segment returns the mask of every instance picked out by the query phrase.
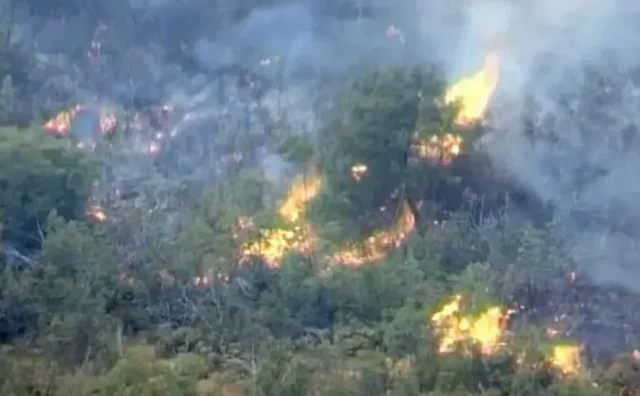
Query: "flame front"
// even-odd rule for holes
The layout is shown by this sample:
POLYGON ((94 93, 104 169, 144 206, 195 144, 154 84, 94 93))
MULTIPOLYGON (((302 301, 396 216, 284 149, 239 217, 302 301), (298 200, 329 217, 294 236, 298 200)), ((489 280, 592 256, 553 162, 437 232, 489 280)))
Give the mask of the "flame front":
POLYGON ((493 306, 485 310, 475 317, 469 316, 464 316, 460 314, 460 307, 462 300, 462 295, 456 295, 454 298, 446 303, 443 308, 432 316, 431 321, 437 332, 440 338, 438 352, 442 354, 454 352, 456 347, 460 344, 466 342, 471 342, 477 344, 482 354, 489 355, 494 354, 502 345, 502 338, 506 324, 506 317, 505 310, 497 306, 493 306))
POLYGON ((581 345, 555 345, 552 350, 549 359, 549 363, 561 373, 566 376, 571 376, 579 374, 581 367, 581 345))
POLYGON ((445 103, 450 104, 460 100, 460 109, 456 119, 456 124, 463 126, 471 125, 483 117, 499 81, 499 57, 496 52, 492 52, 485 58, 483 69, 470 76, 461 80, 448 89, 445 95, 445 103))
POLYGON ((398 223, 392 229, 375 233, 366 239, 363 244, 357 246, 352 243, 346 248, 333 255, 331 260, 341 265, 354 266, 359 266, 377 261, 385 257, 388 250, 399 247, 408 237, 411 232, 415 227, 415 217, 408 203, 405 200, 402 204, 400 216, 398 223))
MULTIPOLYGON (((260 256, 268 267, 277 268, 286 254, 293 251, 307 255, 312 253, 317 238, 311 225, 306 222, 305 213, 307 204, 318 195, 322 186, 322 179, 318 176, 313 174, 300 176, 289 190, 278 212, 282 219, 289 223, 292 227, 264 229, 260 230, 257 240, 246 242, 241 248, 241 260, 245 260, 250 256, 260 256)), ((238 219, 238 227, 240 231, 245 230, 252 225, 251 220, 246 218, 238 219)))

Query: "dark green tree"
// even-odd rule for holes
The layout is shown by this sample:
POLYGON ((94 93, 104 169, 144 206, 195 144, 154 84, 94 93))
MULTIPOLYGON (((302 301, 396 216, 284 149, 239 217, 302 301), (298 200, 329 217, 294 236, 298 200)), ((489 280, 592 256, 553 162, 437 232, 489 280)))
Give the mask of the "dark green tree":
POLYGON ((64 142, 48 137, 38 128, 23 129, 9 128, 0 128, 0 210, 3 214, 3 239, 12 243, 20 250, 38 248, 43 242, 47 216, 53 209, 65 219, 80 219, 84 217, 85 206, 90 193, 91 184, 97 168, 95 163, 87 154, 71 150, 64 142))

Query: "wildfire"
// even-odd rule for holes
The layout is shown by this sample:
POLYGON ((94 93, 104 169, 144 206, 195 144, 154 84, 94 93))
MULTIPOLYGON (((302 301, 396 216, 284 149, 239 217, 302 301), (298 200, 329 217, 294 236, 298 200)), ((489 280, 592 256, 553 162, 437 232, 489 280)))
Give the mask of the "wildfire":
POLYGON ((351 174, 352 178, 356 181, 360 181, 363 176, 367 173, 368 169, 367 165, 363 164, 356 164, 351 167, 351 174))
POLYGON ((459 101, 461 107, 458 115, 456 119, 456 124, 463 126, 472 125, 483 116, 499 81, 499 57, 496 52, 492 52, 486 58, 482 69, 471 76, 464 78, 448 89, 445 95, 445 103, 449 104, 459 101))
POLYGON ((198 287, 205 288, 212 284, 217 283, 228 283, 230 278, 229 276, 224 273, 220 271, 215 272, 214 270, 210 269, 202 274, 194 277, 193 278, 191 283, 198 287))
MULTIPOLYGON (((289 190, 278 212, 282 219, 289 223, 291 227, 264 229, 260 230, 258 239, 243 244, 240 254, 243 260, 254 255, 262 258, 267 266, 276 269, 286 254, 292 251, 307 255, 312 253, 316 241, 316 237, 313 228, 305 220, 306 205, 319 194, 322 184, 322 179, 318 176, 314 174, 300 176, 289 190)), ((239 218, 236 227, 240 232, 253 227, 252 219, 246 218, 239 218)), ((235 237, 239 232, 234 232, 235 237)))
POLYGON ((279 209, 279 213, 282 218, 289 222, 295 222, 303 218, 305 213, 306 205, 318 195, 322 186, 322 179, 314 174, 308 175, 303 174, 295 182, 287 194, 288 195, 279 209))
POLYGON ((307 255, 312 253, 315 240, 313 230, 309 227, 296 226, 292 229, 287 229, 277 228, 260 230, 260 237, 255 241, 250 241, 244 245, 241 254, 245 258, 252 256, 258 256, 262 258, 267 266, 271 268, 277 268, 286 254, 292 251, 307 255))
POLYGON ((89 206, 88 206, 85 212, 85 216, 90 220, 95 222, 102 223, 106 221, 107 220, 107 216, 104 211, 102 207, 98 205, 91 205, 89 206))
POLYGON ((398 222, 392 229, 375 233, 366 239, 362 245, 351 244, 346 248, 333 255, 331 260, 341 265, 354 266, 355 267, 377 261, 385 257, 388 250, 394 248, 399 247, 408 237, 411 232, 415 227, 415 217, 408 203, 406 201, 402 203, 400 217, 398 222))
POLYGON ((62 111, 57 114, 51 119, 44 123, 43 127, 45 131, 55 136, 61 137, 65 137, 69 134, 73 120, 76 116, 77 112, 81 110, 81 106, 76 106, 68 110, 62 111))
POLYGON ((431 320, 440 338, 440 342, 438 352, 442 354, 454 352, 456 346, 464 342, 472 342, 477 344, 482 354, 489 355, 495 353, 502 345, 501 341, 506 324, 507 313, 501 307, 495 306, 490 307, 474 317, 470 316, 464 316, 460 314, 460 306, 463 299, 461 295, 456 295, 453 299, 447 302, 440 311, 436 313, 432 316, 431 320))
POLYGON ((581 355, 582 347, 579 345, 570 345, 557 345, 553 347, 549 360, 550 364, 564 375, 567 376, 577 375, 581 369, 581 355))
POLYGON ((102 134, 109 134, 114 132, 117 126, 118 120, 115 112, 101 107, 100 112, 99 129, 102 134))
POLYGON ((447 134, 443 136, 433 135, 428 139, 421 139, 415 138, 411 145, 411 150, 413 155, 419 158, 423 158, 445 166, 450 165, 453 161, 461 152, 464 141, 460 135, 456 134, 447 134))
POLYGON ((117 125, 117 118, 113 111, 103 108, 95 109, 94 108, 77 105, 70 109, 62 111, 44 123, 43 127, 47 133, 59 137, 66 137, 70 134, 73 123, 77 116, 87 111, 97 111, 99 120, 97 127, 96 127, 101 134, 108 134, 113 133, 117 125))

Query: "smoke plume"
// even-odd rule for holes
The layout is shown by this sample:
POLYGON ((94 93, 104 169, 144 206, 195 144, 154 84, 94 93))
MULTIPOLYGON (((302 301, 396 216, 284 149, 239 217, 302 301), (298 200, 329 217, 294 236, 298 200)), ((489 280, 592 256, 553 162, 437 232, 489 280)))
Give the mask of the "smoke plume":
POLYGON ((638 290, 640 252, 635 241, 640 231, 640 186, 634 181, 640 162, 637 128, 640 115, 640 91, 638 85, 640 54, 633 48, 639 38, 637 21, 638 4, 626 1, 579 0, 556 2, 550 1, 468 1, 463 8, 463 26, 460 30, 458 52, 447 61, 453 65, 463 65, 479 51, 499 50, 501 59, 501 80, 490 118, 491 132, 484 138, 482 147, 490 156, 498 169, 554 207, 557 223, 577 263, 592 274, 596 280, 621 284, 638 290))

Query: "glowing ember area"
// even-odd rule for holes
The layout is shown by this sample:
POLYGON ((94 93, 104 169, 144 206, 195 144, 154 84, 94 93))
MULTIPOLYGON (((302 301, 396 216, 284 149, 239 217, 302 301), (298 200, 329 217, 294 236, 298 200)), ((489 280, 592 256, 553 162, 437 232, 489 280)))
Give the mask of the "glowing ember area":
POLYGON ((403 201, 401 208, 400 217, 396 225, 392 229, 375 233, 368 238, 362 244, 351 244, 346 248, 333 255, 331 259, 337 264, 356 267, 378 261, 384 258, 389 250, 398 247, 405 242, 415 227, 415 217, 408 203, 403 201))
POLYGON ((552 367, 556 368, 560 373, 566 376, 570 376, 577 375, 581 369, 581 353, 582 347, 578 345, 558 345, 553 347, 549 361, 552 367))
POLYGON ((290 189, 282 205, 280 206, 279 211, 280 216, 287 221, 291 222, 295 222, 303 218, 307 203, 316 198, 320 191, 322 186, 322 180, 320 177, 313 175, 303 175, 296 180, 290 189))
POLYGON ((201 287, 205 287, 209 285, 209 281, 208 277, 204 276, 202 277, 194 277, 193 282, 194 285, 201 287))
POLYGON ((85 212, 85 216, 90 220, 95 222, 102 223, 106 221, 107 220, 107 216, 101 206, 95 205, 91 205, 89 206, 88 206, 85 212))
POLYGON ((367 165, 363 164, 356 164, 351 167, 351 177, 356 181, 360 181, 363 176, 367 173, 368 169, 367 165))
MULTIPOLYGON (((305 220, 306 205, 318 195, 322 186, 322 180, 316 174, 299 176, 288 192, 278 212, 282 219, 291 224, 291 228, 281 228, 263 229, 259 231, 259 238, 254 241, 249 241, 242 246, 240 253, 242 261, 252 256, 257 256, 262 258, 268 267, 277 268, 286 254, 290 252, 295 252, 306 255, 311 254, 315 245, 316 237, 312 228, 305 220)), ((239 218, 236 222, 236 229, 233 237, 237 237, 238 233, 254 228, 253 223, 250 218, 239 218)))
POLYGON ((118 121, 115 112, 112 112, 105 109, 100 109, 100 119, 99 123, 100 127, 100 132, 103 134, 110 134, 114 132, 117 126, 118 121))
POLYGON ((474 317, 462 315, 460 311, 462 296, 457 294, 453 299, 449 301, 436 313, 432 316, 431 321, 440 340, 438 352, 444 354, 454 352, 459 345, 469 342, 477 345, 481 353, 485 355, 495 354, 502 345, 502 338, 506 325, 507 314, 504 309, 496 306, 490 307, 474 317))
POLYGON ((447 134, 443 136, 434 135, 427 139, 414 139, 411 145, 411 151, 414 156, 431 161, 437 164, 446 166, 450 165, 457 156, 460 155, 464 141, 460 135, 454 134, 447 134))
POLYGON ((461 107, 456 119, 456 124, 463 126, 471 125, 483 117, 499 81, 499 57, 497 53, 493 52, 486 57, 483 68, 472 76, 463 79, 448 89, 445 95, 445 103, 450 104, 459 101, 461 107))
POLYGON ((208 269, 198 276, 194 277, 191 283, 198 287, 207 287, 212 284, 219 283, 229 283, 229 276, 220 271, 216 271, 212 269, 208 269))

